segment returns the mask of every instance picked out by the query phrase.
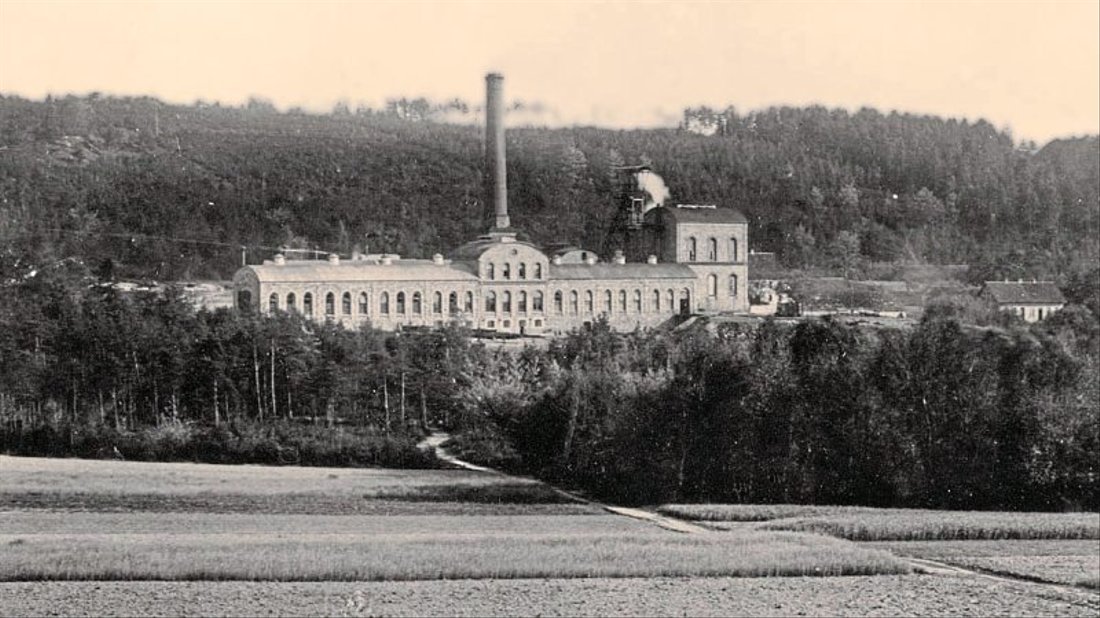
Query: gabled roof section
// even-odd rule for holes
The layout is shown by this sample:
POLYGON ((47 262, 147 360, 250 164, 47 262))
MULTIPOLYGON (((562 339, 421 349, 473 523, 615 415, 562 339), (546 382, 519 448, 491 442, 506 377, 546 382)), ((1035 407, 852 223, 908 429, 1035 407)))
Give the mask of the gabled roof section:
POLYGON ((731 224, 748 224, 747 217, 737 209, 711 206, 677 205, 673 207, 665 206, 655 208, 650 211, 656 215, 670 218, 673 222, 684 223, 731 224))
POLYGON ((980 295, 989 297, 999 304, 1065 304, 1066 300, 1059 288, 1051 282, 1002 282, 992 281, 985 283, 980 295))
POLYGON ((646 279, 695 279, 695 272, 685 265, 673 263, 657 264, 644 264, 638 263, 616 264, 599 263, 595 264, 550 264, 548 281, 563 280, 597 280, 646 279))
POLYGON ((244 267, 238 273, 237 278, 245 272, 250 272, 261 282, 267 283, 288 282, 318 283, 331 282, 412 281, 476 281, 477 277, 464 264, 438 263, 428 260, 408 260, 398 259, 389 264, 367 260, 353 260, 335 264, 319 260, 290 260, 280 265, 269 263, 244 267))

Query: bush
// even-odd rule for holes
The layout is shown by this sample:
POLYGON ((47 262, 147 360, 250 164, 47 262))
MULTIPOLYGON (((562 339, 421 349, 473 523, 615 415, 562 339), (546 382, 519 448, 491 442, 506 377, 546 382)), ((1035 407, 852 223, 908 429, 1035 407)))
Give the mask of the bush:
POLYGON ((205 463, 352 467, 435 468, 440 466, 433 452, 418 449, 419 435, 411 433, 378 434, 374 430, 359 428, 302 426, 289 423, 262 424, 251 422, 239 422, 218 427, 203 427, 178 421, 132 431, 118 431, 112 428, 94 425, 81 427, 41 425, 24 431, 0 430, 0 452, 28 456, 71 456, 87 458, 120 458, 141 461, 189 461, 205 463))

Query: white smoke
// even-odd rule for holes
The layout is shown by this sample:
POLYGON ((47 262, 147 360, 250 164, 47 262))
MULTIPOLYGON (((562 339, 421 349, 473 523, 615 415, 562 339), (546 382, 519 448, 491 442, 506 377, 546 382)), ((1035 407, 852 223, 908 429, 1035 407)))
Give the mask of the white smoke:
POLYGON ((644 169, 636 173, 638 187, 646 192, 648 197, 644 205, 643 212, 662 205, 669 198, 670 194, 669 190, 661 177, 648 169, 644 169))

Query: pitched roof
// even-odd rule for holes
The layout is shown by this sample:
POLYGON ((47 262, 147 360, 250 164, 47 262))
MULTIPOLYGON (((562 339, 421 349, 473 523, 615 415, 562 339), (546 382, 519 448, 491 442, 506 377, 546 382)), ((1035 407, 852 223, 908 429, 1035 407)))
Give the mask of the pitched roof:
POLYGON ((430 260, 411 260, 399 259, 390 264, 383 264, 379 261, 367 260, 345 261, 335 264, 319 260, 290 260, 281 265, 269 263, 244 267, 240 270, 252 271, 260 282, 307 282, 398 281, 474 281, 478 278, 462 264, 444 263, 438 264, 430 260))
POLYGON ((985 283, 980 295, 989 297, 999 304, 1065 304, 1066 299, 1056 285, 1051 282, 1002 282, 992 281, 985 283))
POLYGON ((625 264, 603 263, 595 264, 550 264, 548 280, 597 280, 646 279, 695 279, 695 272, 685 265, 673 263, 655 264, 629 263, 625 264))
POLYGON ((748 224, 747 218, 740 211, 731 208, 678 206, 672 207, 664 206, 653 209, 651 212, 659 213, 669 217, 675 222, 688 223, 733 224, 748 224))

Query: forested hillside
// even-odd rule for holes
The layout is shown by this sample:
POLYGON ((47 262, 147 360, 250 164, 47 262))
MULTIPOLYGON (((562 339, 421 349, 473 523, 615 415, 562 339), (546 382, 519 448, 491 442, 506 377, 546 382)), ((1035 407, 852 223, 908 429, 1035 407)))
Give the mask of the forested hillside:
MULTIPOLYGON (((107 275, 161 279, 228 277, 240 262, 240 245, 248 245, 250 261, 268 257, 279 245, 347 251, 356 246, 414 256, 445 252, 482 230, 480 127, 432 122, 425 102, 404 102, 379 111, 338 109, 327 115, 281 112, 257 100, 239 109, 206 104, 168 105, 149 98, 113 98, 95 95, 38 101, 0 96, 0 274, 9 279, 72 257, 107 275)), ((858 274, 868 262, 972 263, 973 278, 1035 276, 1063 278, 1093 267, 1100 256, 1100 148, 1097 137, 1056 141, 1036 150, 987 124, 864 110, 855 113, 814 107, 770 109, 743 115, 725 111, 719 135, 702 136, 674 129, 636 130, 514 128, 508 132, 510 205, 514 220, 537 242, 571 241, 602 249, 615 206, 617 165, 646 162, 665 178, 675 201, 731 205, 750 216, 753 249, 776 251, 787 266, 829 268, 858 274)))

